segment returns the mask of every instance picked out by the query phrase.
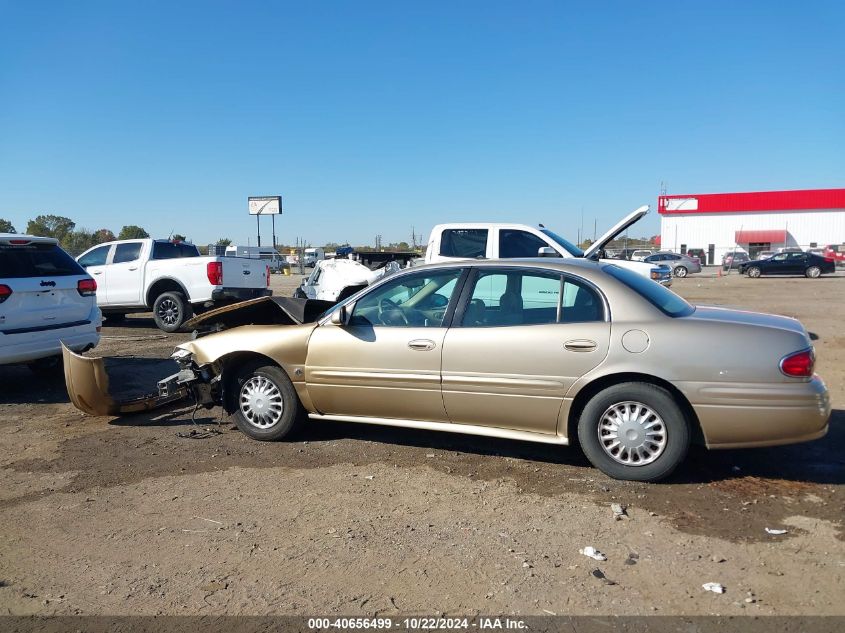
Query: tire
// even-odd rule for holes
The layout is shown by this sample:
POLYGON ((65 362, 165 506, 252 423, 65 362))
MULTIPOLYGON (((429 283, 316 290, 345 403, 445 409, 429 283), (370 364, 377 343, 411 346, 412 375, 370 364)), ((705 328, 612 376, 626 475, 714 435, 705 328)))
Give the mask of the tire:
POLYGON ((750 278, 759 278, 761 275, 761 270, 758 266, 753 266, 746 269, 746 275, 750 278))
MULTIPOLYGON (((654 482, 667 477, 684 459, 688 450, 691 436, 689 424, 678 404, 669 392, 661 387, 647 383, 629 382, 611 386, 596 394, 585 406, 578 424, 578 439, 587 458, 594 466, 612 478, 631 481, 654 482), (645 420, 651 424, 646 428, 636 419, 629 422, 628 428, 635 434, 641 433, 644 427, 652 433, 652 441, 638 446, 641 452, 637 454, 624 448, 625 439, 620 447, 613 447, 611 433, 612 421, 625 413, 637 416, 644 414, 641 407, 651 410, 645 420)), ((626 441, 638 442, 642 436, 632 435, 626 441)))
POLYGON ((820 267, 816 266, 809 266, 805 271, 805 276, 808 278, 816 278, 820 277, 821 273, 820 267))
POLYGON ((192 313, 192 306, 187 300, 184 293, 172 291, 163 293, 157 297, 153 304, 153 315, 156 326, 163 331, 170 333, 177 332, 181 327, 183 323, 191 317, 192 313))
POLYGON ((250 438, 262 441, 275 441, 294 435, 303 421, 304 413, 294 388, 286 373, 280 367, 270 364, 265 360, 260 360, 234 367, 233 374, 227 382, 227 408, 239 429, 250 438), (267 396, 274 405, 267 409, 267 396), (265 417, 261 416, 259 406, 267 413, 265 417), (262 403, 261 394, 266 397, 262 403))
POLYGON ((58 355, 39 359, 27 364, 28 368, 36 375, 43 378, 57 378, 63 374, 63 361, 62 356, 58 355))
POLYGON ((684 278, 688 275, 688 271, 686 267, 682 266, 677 266, 674 270, 674 275, 679 278, 684 278))

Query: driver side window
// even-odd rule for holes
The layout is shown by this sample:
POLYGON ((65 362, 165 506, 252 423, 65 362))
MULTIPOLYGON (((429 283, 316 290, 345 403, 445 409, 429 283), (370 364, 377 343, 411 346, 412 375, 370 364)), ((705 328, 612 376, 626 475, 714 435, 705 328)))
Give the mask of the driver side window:
POLYGON ((350 321, 351 326, 392 327, 442 327, 446 311, 463 269, 450 269, 439 271, 427 271, 423 273, 403 275, 387 282, 361 297, 355 304, 350 321))

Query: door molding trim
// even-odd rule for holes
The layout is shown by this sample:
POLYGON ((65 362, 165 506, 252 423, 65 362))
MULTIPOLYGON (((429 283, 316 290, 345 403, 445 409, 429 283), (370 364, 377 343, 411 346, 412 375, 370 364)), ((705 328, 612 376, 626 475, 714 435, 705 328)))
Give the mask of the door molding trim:
POLYGON ((493 427, 420 420, 338 415, 327 415, 312 413, 308 417, 313 420, 337 421, 358 423, 424 430, 439 431, 541 443, 561 445, 569 445, 568 438, 558 435, 524 431, 493 427))

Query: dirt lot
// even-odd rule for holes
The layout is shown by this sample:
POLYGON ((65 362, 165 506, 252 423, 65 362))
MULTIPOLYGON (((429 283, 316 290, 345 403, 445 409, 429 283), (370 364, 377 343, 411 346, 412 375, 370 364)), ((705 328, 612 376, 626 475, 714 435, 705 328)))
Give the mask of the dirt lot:
MULTIPOLYGON (((0 466, 4 483, 0 492, 0 614, 332 614, 361 615, 513 613, 518 614, 845 614, 845 545, 843 535, 845 464, 845 278, 756 280, 696 276, 676 282, 674 289, 694 302, 732 305, 799 317, 817 338, 818 370, 830 387, 835 411, 827 438, 794 447, 708 453, 697 449, 668 484, 654 485, 616 482, 593 470, 577 451, 538 445, 345 424, 315 423, 300 441, 273 444, 250 441, 227 424, 207 440, 177 437, 191 429, 189 408, 110 421, 84 417, 68 403, 62 382, 44 383, 21 368, 0 368, 0 466), (609 560, 599 563, 578 554, 588 544, 602 550, 609 560), (705 592, 700 585, 712 580, 728 587, 724 595, 705 592), (609 505, 626 504, 629 517, 615 522, 609 505), (787 528, 786 536, 768 535, 764 528, 787 528), (611 585, 590 574, 600 568, 611 585)), ((123 389, 142 389, 170 371, 169 353, 186 335, 165 335, 153 328, 151 319, 137 316, 121 327, 105 327, 99 355, 121 357, 112 363, 123 389)), ((289 294, 294 277, 274 279, 277 294, 289 294)), ((197 417, 203 428, 215 422, 217 410, 197 417)))

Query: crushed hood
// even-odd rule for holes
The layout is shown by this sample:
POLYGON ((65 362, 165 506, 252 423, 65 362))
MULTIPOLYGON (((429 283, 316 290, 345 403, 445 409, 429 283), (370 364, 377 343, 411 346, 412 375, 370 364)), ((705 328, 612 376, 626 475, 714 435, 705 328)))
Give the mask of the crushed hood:
POLYGON ((596 258, 598 251, 603 249, 610 241, 614 239, 621 233, 638 221, 649 212, 649 205, 643 205, 626 216, 599 238, 584 251, 584 258, 596 258))
POLYGON ((185 322, 184 327, 188 329, 209 328, 215 326, 226 328, 248 325, 293 325, 315 322, 320 315, 333 306, 335 302, 301 298, 268 296, 249 300, 217 308, 196 316, 185 322))

